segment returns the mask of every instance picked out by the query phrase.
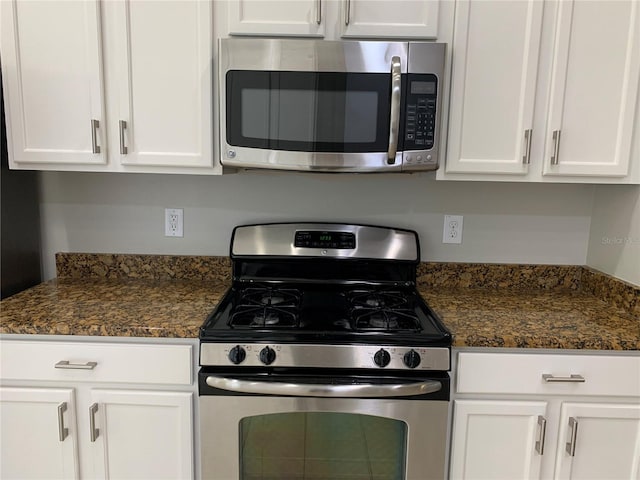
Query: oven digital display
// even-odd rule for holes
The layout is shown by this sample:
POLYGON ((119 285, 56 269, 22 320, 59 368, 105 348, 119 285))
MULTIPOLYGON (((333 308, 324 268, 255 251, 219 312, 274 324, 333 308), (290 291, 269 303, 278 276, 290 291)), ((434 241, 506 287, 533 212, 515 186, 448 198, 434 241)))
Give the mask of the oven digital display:
POLYGON ((294 242, 294 246, 298 248, 322 248, 345 249, 355 249, 356 245, 355 234, 350 232, 328 231, 296 231, 294 242))

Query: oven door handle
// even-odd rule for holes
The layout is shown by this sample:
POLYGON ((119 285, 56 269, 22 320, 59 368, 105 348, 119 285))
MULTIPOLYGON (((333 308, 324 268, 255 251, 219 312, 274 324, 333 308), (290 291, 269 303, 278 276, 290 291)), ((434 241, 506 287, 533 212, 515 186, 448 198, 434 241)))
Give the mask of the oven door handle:
POLYGON ((233 392, 269 395, 313 397, 362 398, 397 397, 405 396, 424 395, 440 391, 442 387, 441 381, 429 380, 410 383, 386 384, 352 384, 348 385, 316 384, 273 382, 266 382, 214 376, 208 376, 205 381, 210 387, 233 392))

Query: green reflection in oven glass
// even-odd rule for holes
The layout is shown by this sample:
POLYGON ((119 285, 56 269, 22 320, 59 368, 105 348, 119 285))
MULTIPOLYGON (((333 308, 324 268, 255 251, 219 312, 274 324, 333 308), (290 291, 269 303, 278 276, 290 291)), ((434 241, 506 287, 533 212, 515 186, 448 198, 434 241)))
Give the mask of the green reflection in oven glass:
POLYGON ((305 413, 296 412, 292 413, 270 414, 244 418, 240 423, 241 446, 240 451, 240 480, 401 480, 405 478, 407 427, 404 422, 386 418, 358 414, 317 412, 305 413))

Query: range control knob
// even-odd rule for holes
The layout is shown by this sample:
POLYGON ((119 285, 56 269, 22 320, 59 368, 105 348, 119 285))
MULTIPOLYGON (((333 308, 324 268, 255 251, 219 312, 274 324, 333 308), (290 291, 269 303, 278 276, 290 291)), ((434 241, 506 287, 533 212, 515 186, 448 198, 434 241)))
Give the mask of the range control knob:
POLYGON ((264 365, 269 365, 275 361, 276 355, 276 354, 275 350, 267 346, 262 349, 259 354, 259 357, 262 363, 266 364, 264 365))
POLYGON ((403 358, 404 363, 407 367, 411 368, 415 368, 419 365, 421 361, 420 355, 413 349, 407 352, 406 352, 403 358))
POLYGON ((386 350, 382 349, 379 349, 374 355, 374 363, 379 367, 385 367, 389 364, 391 359, 390 355, 386 350))
POLYGON ((237 345, 231 349, 228 354, 228 357, 231 362, 236 365, 242 363, 246 357, 246 353, 244 349, 239 345, 237 345))

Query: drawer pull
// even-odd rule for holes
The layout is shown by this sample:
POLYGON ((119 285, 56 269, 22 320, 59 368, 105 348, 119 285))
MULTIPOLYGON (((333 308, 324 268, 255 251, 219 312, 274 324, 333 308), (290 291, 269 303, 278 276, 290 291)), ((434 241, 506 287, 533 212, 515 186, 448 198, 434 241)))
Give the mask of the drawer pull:
POLYGON ((573 417, 569 417, 569 428, 571 428, 571 434, 570 441, 566 443, 566 451, 571 457, 575 456, 576 444, 578 425, 578 421, 573 417))
POLYGON ((64 413, 67 409, 67 403, 63 402, 57 407, 58 417, 58 425, 59 441, 63 443, 69 433, 69 429, 64 427, 64 413))
POLYGON ((98 404, 94 402, 89 408, 90 433, 90 438, 91 442, 95 442, 99 435, 99 429, 95 425, 95 415, 98 410, 98 404))
POLYGON ((538 422, 537 422, 540 427, 539 439, 535 442, 535 449, 539 455, 543 455, 544 451, 544 447, 546 434, 546 428, 547 420, 542 416, 538 416, 538 422))
POLYGON ((550 383, 583 383, 587 380, 581 375, 577 374, 572 374, 568 377, 558 377, 551 374, 543 374, 542 377, 545 382, 550 383))
POLYGON ((63 360, 55 364, 55 368, 60 369, 70 369, 89 370, 93 370, 97 366, 97 362, 87 362, 83 364, 75 364, 68 361, 63 360))

